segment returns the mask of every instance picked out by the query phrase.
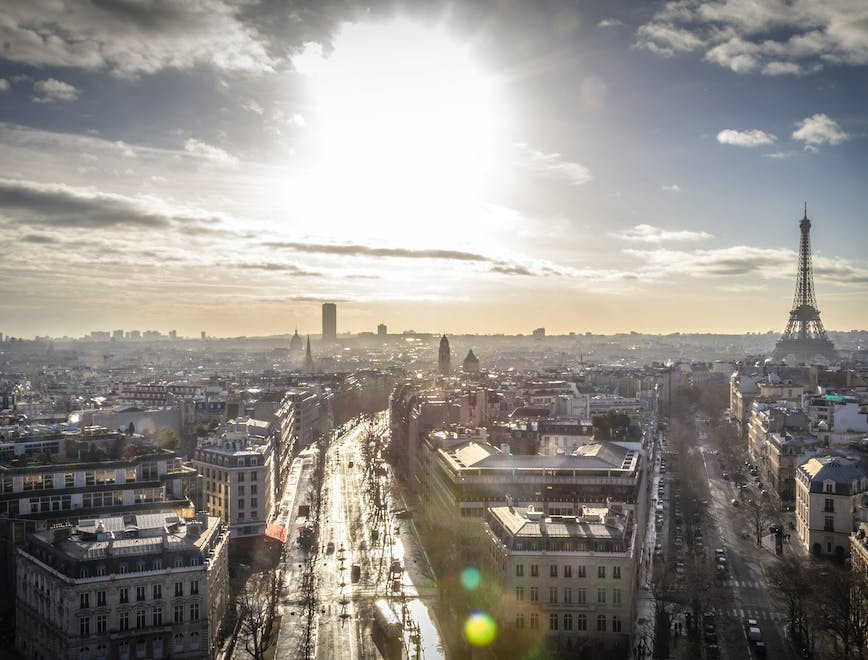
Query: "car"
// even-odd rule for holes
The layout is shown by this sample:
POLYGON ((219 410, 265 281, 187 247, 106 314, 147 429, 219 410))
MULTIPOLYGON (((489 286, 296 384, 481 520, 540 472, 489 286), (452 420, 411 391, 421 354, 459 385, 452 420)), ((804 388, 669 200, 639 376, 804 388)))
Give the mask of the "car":
POLYGON ((757 620, 752 618, 746 618, 744 621, 744 626, 746 630, 748 630, 753 627, 754 627, 758 628, 758 624, 759 625, 757 620))
POLYGON ((722 548, 716 548, 715 551, 715 555, 718 557, 725 556, 725 550, 722 548))
POLYGON ((734 506, 739 506, 739 503, 737 499, 733 498, 731 501, 731 505, 734 506))
POLYGON ((326 547, 326 550, 327 554, 333 554, 335 550, 335 546, 334 542, 330 541, 329 541, 326 547))
POLYGON ((755 651, 758 656, 766 656, 766 646, 764 640, 757 640, 754 644, 755 651))
POLYGON ((762 633, 759 626, 752 626, 748 628, 747 635, 750 642, 755 645, 757 641, 758 642, 763 641, 762 633))
POLYGON ((727 481, 729 480, 729 476, 727 472, 723 472, 722 475, 723 480, 727 481))
POLYGON ((677 562, 676 564, 675 571, 678 576, 683 576, 685 571, 684 565, 683 562, 677 562))

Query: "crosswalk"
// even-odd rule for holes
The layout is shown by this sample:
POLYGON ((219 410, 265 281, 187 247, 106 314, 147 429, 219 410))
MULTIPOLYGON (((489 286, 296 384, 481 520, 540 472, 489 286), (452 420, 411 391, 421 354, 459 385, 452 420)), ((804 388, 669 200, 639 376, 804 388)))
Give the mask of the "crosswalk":
POLYGON ((750 589, 765 590, 766 586, 761 582, 754 580, 729 580, 729 585, 734 588, 741 589, 750 589))
POLYGON ((715 612, 718 616, 723 617, 731 618, 742 621, 748 618, 756 619, 758 621, 772 621, 781 624, 786 623, 788 619, 787 615, 782 612, 775 612, 753 608, 734 608, 716 608, 715 612))

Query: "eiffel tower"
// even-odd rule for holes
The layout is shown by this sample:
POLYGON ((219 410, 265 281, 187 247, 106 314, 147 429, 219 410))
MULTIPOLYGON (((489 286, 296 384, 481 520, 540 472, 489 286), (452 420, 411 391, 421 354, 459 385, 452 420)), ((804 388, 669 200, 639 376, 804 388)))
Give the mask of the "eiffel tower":
POLYGON ((774 349, 774 359, 782 361, 793 356, 798 363, 813 363, 818 357, 833 363, 838 357, 832 342, 828 338, 824 329, 817 306, 814 292, 810 242, 810 231, 811 223, 807 216, 806 205, 804 215, 800 222, 801 237, 795 297, 786 329, 774 349))

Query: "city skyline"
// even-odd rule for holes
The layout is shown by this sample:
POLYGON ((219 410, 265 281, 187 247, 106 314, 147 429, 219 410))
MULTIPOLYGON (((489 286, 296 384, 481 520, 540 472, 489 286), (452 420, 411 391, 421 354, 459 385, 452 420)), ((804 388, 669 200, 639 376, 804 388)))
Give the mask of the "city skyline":
POLYGON ((0 272, 4 336, 77 336, 113 328, 176 329, 181 336, 252 336, 318 333, 324 301, 339 305, 338 333, 374 331, 380 322, 397 331, 526 334, 540 325, 550 333, 783 332, 793 299, 803 202, 810 217, 816 301, 827 330, 867 328, 868 260, 866 113, 862 100, 868 95, 868 8, 857 2, 588 2, 573 10, 558 3, 374 3, 282 9, 271 3, 208 2, 68 6, 15 1, 0 7, 0 147, 0 221, 8 247, 0 272))

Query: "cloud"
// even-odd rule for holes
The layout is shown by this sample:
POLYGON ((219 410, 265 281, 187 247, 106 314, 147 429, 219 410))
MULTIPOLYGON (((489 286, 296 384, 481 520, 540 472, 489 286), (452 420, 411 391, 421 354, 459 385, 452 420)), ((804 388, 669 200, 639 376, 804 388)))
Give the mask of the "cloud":
POLYGON ((231 264, 237 268, 247 270, 259 270, 289 274, 297 276, 307 276, 318 277, 323 274, 315 271, 307 271, 293 264, 272 262, 246 262, 242 263, 231 264))
POLYGON ((0 179, 0 209, 14 213, 23 223, 37 225, 97 228, 121 225, 148 227, 159 227, 168 225, 168 219, 164 216, 149 210, 139 200, 114 194, 96 192, 64 185, 0 179))
MULTIPOLYGON (((750 276, 772 279, 793 280, 798 257, 794 250, 784 249, 758 248, 747 246, 733 246, 725 248, 709 250, 680 251, 661 248, 650 250, 625 249, 624 253, 646 264, 646 273, 649 277, 669 275, 682 275, 695 277, 750 276)), ((862 285, 868 283, 868 268, 853 264, 844 259, 815 256, 813 260, 813 269, 817 280, 843 285, 862 285)))
POLYGON ((267 242, 266 247, 289 249, 301 252, 347 256, 421 259, 432 259, 485 262, 493 261, 491 258, 473 253, 451 250, 429 249, 389 248, 374 247, 356 244, 331 244, 288 242, 267 242))
POLYGON ((262 115, 264 111, 261 105, 254 99, 251 99, 241 105, 242 108, 250 112, 260 115, 262 115))
POLYGON ((608 18, 600 20, 597 24, 597 27, 605 28, 622 26, 623 22, 617 19, 608 18))
POLYGON ((224 150, 220 148, 195 139, 190 138, 185 142, 184 147, 185 151, 195 157, 200 158, 222 167, 237 168, 239 164, 238 159, 224 150))
POLYGON ((10 85, 9 81, 3 78, 0 78, 0 92, 6 91, 10 89, 10 85))
POLYGON ((48 245, 57 244, 60 242, 55 238, 50 236, 39 234, 28 234, 23 236, 18 239, 22 242, 37 244, 44 244, 48 245))
POLYGON ((646 224, 640 224, 628 230, 621 232, 609 232, 610 236, 623 240, 650 243, 660 243, 666 241, 697 241, 711 239, 712 235, 705 232, 698 232, 686 230, 674 231, 670 231, 657 227, 646 224))
POLYGON ((513 275, 532 276, 537 275, 525 266, 515 265, 500 264, 492 266, 488 271, 491 272, 500 274, 513 275))
POLYGON ((804 142, 806 149, 813 149, 825 144, 837 145, 851 138, 836 122, 824 114, 818 113, 801 121, 791 138, 804 142))
POLYGON ((681 187, 677 184, 673 184, 669 185, 663 184, 660 189, 665 192, 673 192, 677 193, 681 191, 681 187))
POLYGON ((547 153, 530 147, 524 143, 519 143, 514 146, 520 157, 522 167, 533 174, 557 178, 572 185, 582 185, 591 181, 593 177, 589 169, 578 163, 564 159, 558 152, 547 153))
POLYGON ((743 131, 739 131, 734 129, 724 129, 718 133, 717 137, 718 143, 751 148, 761 146, 773 144, 777 139, 775 135, 756 129, 743 131))
POLYGON ((34 97, 34 101, 43 103, 47 102, 60 101, 70 102, 76 100, 79 95, 79 91, 72 85, 62 81, 52 78, 34 82, 34 89, 38 96, 34 97))
POLYGON ((240 6, 224 0, 173 1, 145 0, 134 2, 55 2, 51 0, 29 0, 25 2, 4 3, 0 20, 0 39, 4 44, 3 57, 37 67, 74 67, 87 70, 108 70, 118 76, 128 76, 168 69, 188 69, 202 63, 222 70, 259 72, 271 70, 274 63, 257 30, 239 20, 240 6))
POLYGON ((828 64, 862 66, 868 63, 868 6, 861 2, 844 0, 824 2, 765 0, 719 0, 712 2, 699 2, 695 0, 673 0, 663 4, 647 23, 637 28, 634 45, 662 56, 670 56, 675 53, 704 49, 704 60, 741 74, 758 73, 769 76, 802 75, 818 71, 828 64))

